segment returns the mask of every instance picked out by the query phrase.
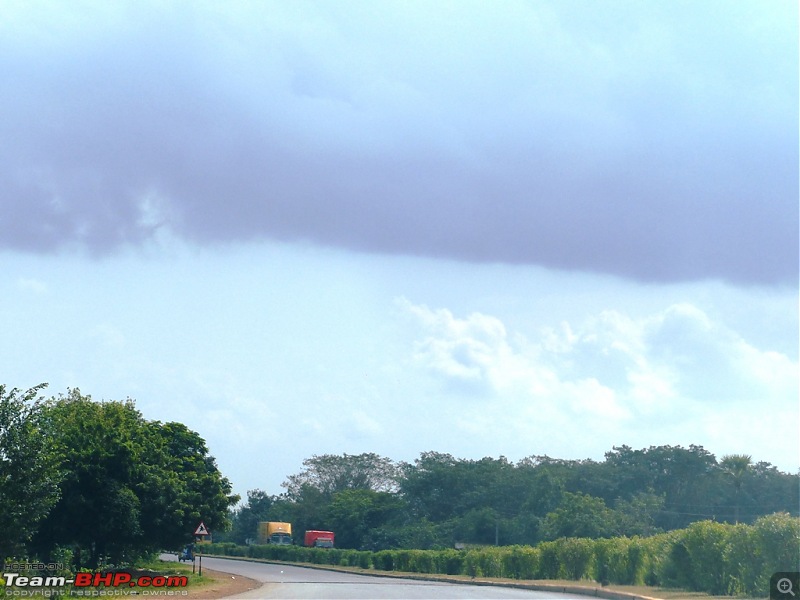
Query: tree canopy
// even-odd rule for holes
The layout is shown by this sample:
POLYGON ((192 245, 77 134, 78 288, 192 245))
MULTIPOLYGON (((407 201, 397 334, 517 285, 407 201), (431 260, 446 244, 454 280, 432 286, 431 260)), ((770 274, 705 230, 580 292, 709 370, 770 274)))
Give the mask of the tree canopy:
POLYGON ((0 560, 21 553, 38 529, 40 523, 48 514, 59 498, 59 484, 63 476, 51 439, 43 430, 43 406, 39 394, 46 386, 42 384, 24 392, 16 388, 10 389, 0 383, 0 560))
POLYGON ((0 386, 0 493, 0 522, 5 555, 26 550, 44 559, 61 547, 72 552, 78 566, 95 567, 103 561, 117 564, 160 549, 176 548, 192 539, 192 532, 201 519, 212 532, 229 528, 228 508, 239 500, 231 492, 231 483, 220 473, 201 436, 181 424, 145 420, 132 400, 96 402, 76 389, 45 402, 37 396, 43 385, 23 393, 0 386))
MULTIPOLYGON (((270 497, 269 508, 260 512, 263 520, 291 521, 298 540, 306 529, 334 529, 339 547, 371 549, 452 547, 455 542, 478 544, 532 544, 567 536, 603 537, 645 535, 682 528, 695 521, 707 519, 733 523, 739 521, 751 523, 761 516, 784 511, 797 516, 800 503, 800 476, 783 473, 767 463, 754 463, 747 457, 717 459, 701 446, 655 446, 636 450, 626 446, 613 447, 603 461, 558 459, 547 456, 532 456, 513 463, 505 458, 460 459, 446 453, 424 452, 412 463, 393 463, 390 459, 371 455, 315 456, 304 462, 305 470, 286 479, 287 494, 270 497)), ((246 504, 233 515, 236 529, 250 510, 246 504)), ((239 538, 254 537, 253 524, 248 522, 239 538)))
POLYGON ((366 489, 377 491, 394 491, 397 485, 398 469, 393 461, 373 453, 363 453, 359 455, 317 455, 303 461, 304 469, 301 473, 289 476, 284 485, 288 496, 293 499, 301 497, 305 489, 312 488, 330 499, 335 493, 347 490, 366 489))

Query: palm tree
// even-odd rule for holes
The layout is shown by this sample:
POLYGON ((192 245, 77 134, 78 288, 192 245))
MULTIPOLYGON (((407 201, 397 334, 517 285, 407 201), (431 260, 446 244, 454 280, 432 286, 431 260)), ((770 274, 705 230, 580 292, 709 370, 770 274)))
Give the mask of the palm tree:
POLYGON ((724 455, 719 464, 725 474, 731 477, 733 481, 735 497, 735 523, 738 524, 739 520, 739 498, 744 479, 752 464, 752 459, 750 455, 736 454, 724 455))

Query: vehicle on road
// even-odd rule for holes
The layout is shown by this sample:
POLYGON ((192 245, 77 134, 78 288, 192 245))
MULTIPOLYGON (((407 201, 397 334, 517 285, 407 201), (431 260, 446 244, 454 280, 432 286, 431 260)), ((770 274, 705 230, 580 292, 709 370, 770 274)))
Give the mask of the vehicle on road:
POLYGON ((258 532, 258 543, 263 544, 290 545, 293 543, 292 536, 292 528, 291 523, 283 522, 260 522, 258 532))
POLYGON ((308 547, 333 548, 335 535, 333 531, 311 530, 306 530, 304 540, 304 545, 308 547))

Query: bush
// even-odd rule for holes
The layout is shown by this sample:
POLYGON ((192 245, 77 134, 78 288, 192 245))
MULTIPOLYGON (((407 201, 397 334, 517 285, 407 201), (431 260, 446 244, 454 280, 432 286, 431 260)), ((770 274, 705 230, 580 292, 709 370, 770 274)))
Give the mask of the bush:
POLYGON ((343 551, 340 560, 339 564, 345 566, 358 566, 359 562, 358 551, 356 550, 349 549, 343 551))
POLYGON ((759 550, 762 565, 761 572, 751 584, 748 593, 767 590, 772 573, 780 571, 797 571, 800 564, 800 519, 791 517, 788 513, 778 513, 758 518, 753 525, 756 546, 759 550))
POLYGON ((473 549, 467 551, 465 557, 465 574, 474 577, 481 577, 484 575, 480 565, 480 558, 479 551, 473 549))
POLYGON ((724 572, 724 556, 730 532, 732 526, 710 521, 704 521, 691 524, 685 531, 683 544, 688 554, 687 577, 690 583, 690 589, 694 591, 701 591, 716 595, 725 593, 724 572))
POLYGON ((475 577, 506 577, 518 579, 580 579, 593 578, 608 583, 674 587, 713 594, 763 595, 773 572, 796 570, 800 559, 800 519, 784 513, 759 518, 753 525, 732 525, 707 521, 694 523, 685 529, 648 537, 597 539, 567 538, 541 543, 536 546, 481 547, 468 550, 395 550, 367 551, 309 548, 294 546, 238 546, 230 543, 202 545, 203 553, 326 564, 354 566, 369 569, 469 575, 475 577))
POLYGON ((434 567, 437 573, 456 575, 465 573, 465 554, 461 551, 449 549, 451 550, 434 551, 434 567))
POLYGON ((507 576, 504 566, 503 556, 509 551, 507 547, 484 547, 479 552, 481 569, 484 577, 496 577, 501 578, 507 576))
POLYGON ((605 584, 610 583, 623 584, 627 584, 628 564, 627 547, 625 543, 625 538, 610 538, 596 540, 594 546, 596 569, 596 580, 605 584))
POLYGON ((375 569, 386 571, 390 571, 394 570, 394 551, 390 550, 382 550, 373 554, 372 562, 375 569))
POLYGON ((726 566, 724 576, 726 593, 732 595, 742 595, 752 591, 755 583, 757 587, 759 579, 764 566, 764 559, 755 528, 747 525, 735 525, 730 532, 727 545, 724 551, 724 562, 726 566))
POLYGON ((627 542, 627 562, 625 576, 622 581, 630 585, 642 585, 644 582, 645 573, 649 559, 647 552, 647 548, 639 537, 635 537, 630 539, 624 538, 627 542))
POLYGON ((515 546, 507 548, 503 555, 503 570, 509 577, 517 579, 535 579, 539 566, 539 551, 535 548, 528 546, 515 546))
POLYGON ((398 571, 402 571, 406 572, 410 571, 411 555, 411 550, 393 550, 394 568, 393 570, 398 571))
POLYGON ((543 542, 537 546, 540 552, 539 570, 535 579, 559 579, 560 567, 556 543, 554 542, 543 542))
POLYGON ((791 517, 788 513, 778 513, 757 519, 753 525, 756 536, 764 552, 765 565, 770 572, 797 570, 797 566, 800 562, 800 519, 791 517))
POLYGON ((675 534, 671 532, 640 539, 640 543, 644 549, 645 559, 643 569, 643 579, 645 584, 651 586, 660 586, 667 587, 665 572, 668 568, 669 562, 669 554, 674 542, 675 534))
POLYGON ((411 572, 424 573, 432 573, 436 572, 434 561, 434 553, 426 550, 411 550, 410 553, 409 569, 411 572))
POLYGON ((585 538, 562 538, 554 542, 556 546, 556 559, 559 564, 558 577, 572 580, 589 579, 594 578, 594 553, 593 540, 585 538))

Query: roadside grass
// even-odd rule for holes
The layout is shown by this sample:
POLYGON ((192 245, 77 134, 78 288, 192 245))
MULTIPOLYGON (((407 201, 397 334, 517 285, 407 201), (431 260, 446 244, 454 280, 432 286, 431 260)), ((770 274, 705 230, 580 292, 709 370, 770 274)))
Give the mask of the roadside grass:
POLYGON ((216 578, 199 574, 197 566, 195 566, 195 573, 192 573, 192 565, 187 563, 165 561, 156 558, 137 566, 141 569, 150 569, 162 575, 179 575, 186 576, 188 580, 188 584, 187 588, 174 588, 177 589, 202 589, 216 583, 216 578))

